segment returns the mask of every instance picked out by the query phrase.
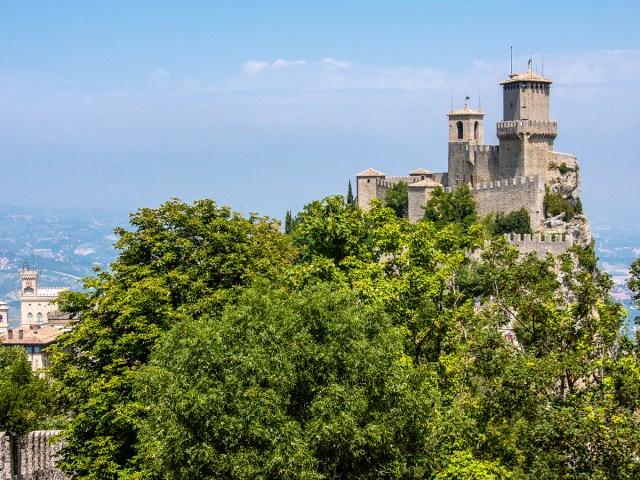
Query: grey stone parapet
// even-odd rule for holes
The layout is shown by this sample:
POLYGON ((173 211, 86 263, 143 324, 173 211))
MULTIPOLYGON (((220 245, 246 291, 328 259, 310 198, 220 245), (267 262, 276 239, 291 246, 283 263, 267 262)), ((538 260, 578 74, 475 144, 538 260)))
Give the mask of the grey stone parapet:
POLYGON ((565 253, 574 244, 572 235, 566 234, 515 234, 505 234, 504 237, 509 243, 517 248, 520 252, 525 253, 533 252, 542 257, 549 253, 556 255, 565 253))
POLYGON ((502 188, 510 186, 523 185, 537 182, 542 181, 544 184, 544 178, 540 176, 521 176, 492 182, 484 183, 479 183, 475 185, 472 189, 472 191, 478 191, 482 190, 502 188))
POLYGON ((60 470, 55 467, 62 446, 61 442, 52 443, 52 438, 60 433, 59 431, 35 431, 29 433, 23 438, 4 432, 0 432, 0 480, 30 480, 41 479, 60 480, 68 478, 60 470))
POLYGON ((549 120, 515 120, 513 121, 505 121, 497 122, 497 135, 499 139, 517 138, 521 135, 534 135, 545 136, 555 138, 557 135, 557 122, 549 120))

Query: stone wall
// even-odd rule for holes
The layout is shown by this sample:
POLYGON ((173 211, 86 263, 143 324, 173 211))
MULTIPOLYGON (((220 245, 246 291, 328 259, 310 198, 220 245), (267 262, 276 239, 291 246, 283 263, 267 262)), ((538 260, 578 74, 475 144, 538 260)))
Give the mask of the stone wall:
POLYGON ((60 442, 51 444, 51 439, 60 431, 35 431, 28 433, 22 440, 5 432, 0 433, 0 480, 35 480, 39 479, 56 480, 67 479, 60 470, 55 468, 56 459, 62 446, 60 442))
POLYGON ((13 445, 12 438, 3 431, 0 435, 0 480, 10 480, 14 477, 12 475, 13 469, 13 445))
POLYGON ((577 169, 577 159, 575 155, 571 154, 557 152, 548 152, 551 156, 551 162, 555 163, 558 167, 564 163, 568 168, 573 169, 577 169))
POLYGON ((499 212, 508 213, 524 208, 530 213, 532 229, 536 229, 544 222, 544 212, 545 178, 540 176, 521 177, 477 185, 471 190, 477 205, 477 212, 480 217, 499 212))
POLYGON ((473 149, 473 156, 474 170, 472 182, 473 184, 490 182, 499 179, 499 161, 498 157, 499 153, 499 147, 495 145, 476 145, 473 149))
POLYGON ((566 253, 567 249, 573 246, 573 237, 569 235, 564 236, 560 234, 554 235, 549 234, 545 235, 537 234, 531 235, 505 234, 505 239, 522 253, 534 253, 539 257, 543 257, 550 253, 554 255, 558 255, 566 253))

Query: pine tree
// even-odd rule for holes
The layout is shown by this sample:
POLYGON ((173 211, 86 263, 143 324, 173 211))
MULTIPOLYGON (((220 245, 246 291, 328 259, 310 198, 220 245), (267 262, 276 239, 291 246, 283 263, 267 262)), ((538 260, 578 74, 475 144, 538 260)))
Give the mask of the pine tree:
POLYGON ((347 205, 354 205, 356 204, 355 199, 353 195, 352 186, 350 180, 348 183, 348 187, 347 200, 346 198, 347 205))
POLYGON ((285 220, 285 232, 286 234, 290 234, 293 228, 292 216, 290 211, 289 209, 286 213, 285 220))

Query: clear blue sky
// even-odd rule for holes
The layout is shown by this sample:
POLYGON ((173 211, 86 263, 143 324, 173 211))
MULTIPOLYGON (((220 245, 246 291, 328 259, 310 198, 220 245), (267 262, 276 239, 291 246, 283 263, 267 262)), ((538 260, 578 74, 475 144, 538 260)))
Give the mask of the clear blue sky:
POLYGON ((635 208, 640 170, 637 148, 640 104, 640 8, 632 1, 440 2, 320 1, 316 2, 169 2, 157 1, 0 2, 0 162, 2 177, 0 205, 74 207, 115 207, 133 210, 177 197, 187 201, 207 196, 237 209, 282 217, 287 209, 298 210, 307 202, 334 193, 346 193, 347 181, 369 166, 394 176, 418 167, 439 171, 446 169, 447 115, 453 96, 456 109, 467 94, 486 111, 485 143, 496 143, 495 122, 501 119, 501 92, 498 84, 509 72, 509 48, 513 46, 515 71, 523 71, 531 54, 536 71, 552 79, 552 118, 559 121, 558 151, 576 154, 581 164, 583 202, 589 215, 640 218, 635 208))

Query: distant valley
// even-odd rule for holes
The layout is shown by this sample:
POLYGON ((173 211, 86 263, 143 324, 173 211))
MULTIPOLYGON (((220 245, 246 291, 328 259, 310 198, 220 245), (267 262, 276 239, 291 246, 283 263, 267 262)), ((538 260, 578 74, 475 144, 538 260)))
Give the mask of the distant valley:
POLYGON ((118 239, 113 232, 115 227, 128 225, 128 213, 123 211, 54 210, 11 207, 0 207, 0 298, 11 306, 10 318, 19 318, 19 303, 17 299, 20 286, 19 270, 27 262, 41 272, 40 282, 41 286, 65 286, 77 290, 81 288, 80 279, 93 273, 93 267, 106 268, 118 255, 112 244, 118 239))

